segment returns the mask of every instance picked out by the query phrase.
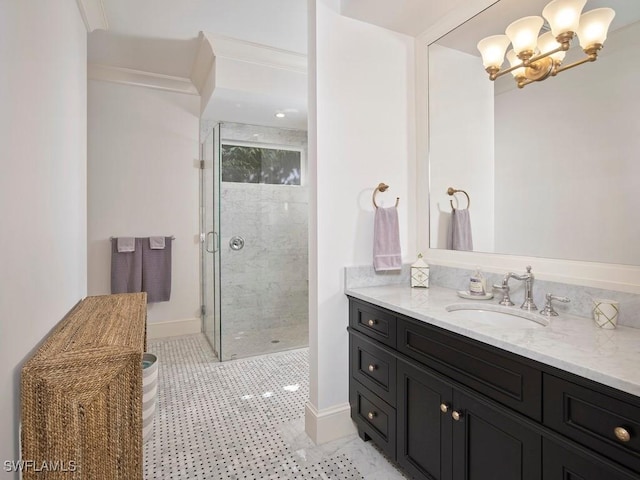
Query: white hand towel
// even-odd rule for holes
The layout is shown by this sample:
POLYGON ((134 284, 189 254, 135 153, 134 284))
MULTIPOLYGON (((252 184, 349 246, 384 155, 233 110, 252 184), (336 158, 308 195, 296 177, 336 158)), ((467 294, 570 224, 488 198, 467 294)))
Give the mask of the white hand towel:
POLYGON ((401 270, 401 249, 400 244, 398 215, 396 207, 385 208, 379 207, 375 210, 374 225, 374 234, 373 257, 374 268, 376 271, 401 270))
POLYGON ((165 237, 163 236, 157 236, 153 237, 150 237, 149 240, 150 249, 164 249, 165 247, 165 237))
POLYGON ((117 237, 117 249, 118 253, 129 252, 135 252, 135 237, 117 237))

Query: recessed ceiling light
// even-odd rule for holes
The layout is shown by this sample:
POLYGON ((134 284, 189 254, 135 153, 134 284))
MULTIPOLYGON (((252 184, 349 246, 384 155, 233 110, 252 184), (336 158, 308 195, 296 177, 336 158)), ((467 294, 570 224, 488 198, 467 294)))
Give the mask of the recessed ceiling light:
POLYGON ((274 116, 278 118, 284 118, 286 116, 284 112, 276 112, 274 116))

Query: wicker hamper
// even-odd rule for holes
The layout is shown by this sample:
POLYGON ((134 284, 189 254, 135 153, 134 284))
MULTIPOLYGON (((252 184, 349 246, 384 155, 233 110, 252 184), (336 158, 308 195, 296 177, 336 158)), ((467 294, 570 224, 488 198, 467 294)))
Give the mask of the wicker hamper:
POLYGON ((142 479, 142 376, 141 361, 146 345, 146 293, 89 297, 79 302, 51 332, 37 351, 23 366, 21 381, 22 460, 36 467, 22 471, 24 480, 39 479, 90 480, 113 479, 131 480, 142 479))

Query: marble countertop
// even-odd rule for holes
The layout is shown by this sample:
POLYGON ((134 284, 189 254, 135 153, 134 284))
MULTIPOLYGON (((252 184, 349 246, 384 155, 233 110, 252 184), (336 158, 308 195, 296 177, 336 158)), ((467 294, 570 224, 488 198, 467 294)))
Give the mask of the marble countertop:
POLYGON ((575 374, 640 397, 640 329, 620 326, 612 330, 601 329, 590 319, 562 313, 557 317, 551 317, 549 326, 542 326, 533 322, 523 321, 524 325, 510 326, 459 318, 455 312, 447 312, 446 306, 465 302, 497 305, 497 299, 481 301, 464 300, 456 295, 456 290, 435 286, 428 289, 410 288, 406 284, 345 289, 345 293, 350 296, 442 328, 522 356, 575 374))

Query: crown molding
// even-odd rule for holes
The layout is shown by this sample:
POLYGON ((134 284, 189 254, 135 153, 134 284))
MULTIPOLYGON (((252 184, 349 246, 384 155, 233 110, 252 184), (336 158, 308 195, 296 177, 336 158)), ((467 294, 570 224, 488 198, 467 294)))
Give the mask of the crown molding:
POLYGON ((212 48, 215 57, 227 58, 261 65, 269 67, 282 69, 304 74, 307 74, 307 56, 299 53, 255 43, 203 32, 203 35, 206 36, 212 48))
POLYGON ((211 76, 215 76, 215 56, 211 45, 206 35, 201 32, 199 34, 199 43, 198 48, 190 76, 191 80, 201 94, 206 86, 207 82, 211 76))
POLYGON ((417 40, 418 44, 427 45, 434 42, 444 35, 487 8, 496 3, 499 0, 467 0, 464 4, 450 11, 432 26, 417 36, 417 40))
POLYGON ((102 0, 76 0, 81 16, 86 28, 89 33, 95 30, 108 30, 108 23, 102 0))
POLYGON ((88 64, 87 73, 89 79, 150 88, 179 93, 193 95, 199 95, 198 91, 192 82, 189 78, 177 77, 154 73, 131 69, 99 64, 88 64))

